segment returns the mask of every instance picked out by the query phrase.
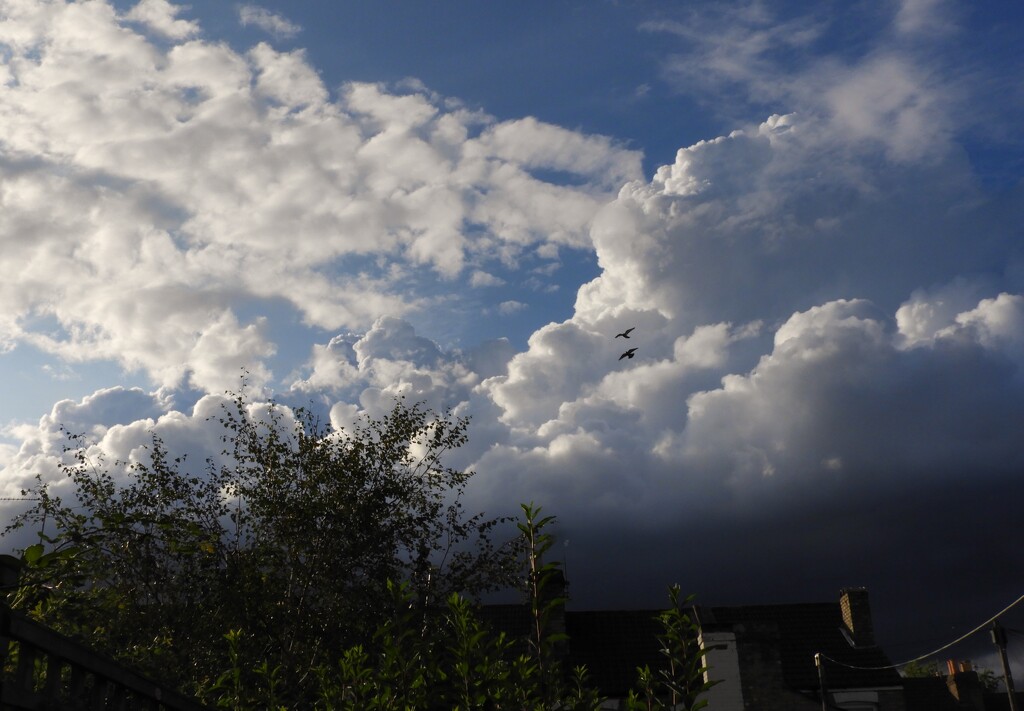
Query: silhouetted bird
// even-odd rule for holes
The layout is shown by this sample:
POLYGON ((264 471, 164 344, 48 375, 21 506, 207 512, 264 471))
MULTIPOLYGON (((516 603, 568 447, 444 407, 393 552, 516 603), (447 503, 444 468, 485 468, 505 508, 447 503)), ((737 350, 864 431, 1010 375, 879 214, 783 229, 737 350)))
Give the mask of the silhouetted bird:
POLYGON ((618 360, 621 360, 625 358, 629 358, 632 359, 637 349, 636 347, 629 349, 620 356, 618 360))
POLYGON ((623 337, 628 339, 630 338, 629 334, 635 329, 635 327, 631 327, 623 332, 616 335, 615 338, 623 337))

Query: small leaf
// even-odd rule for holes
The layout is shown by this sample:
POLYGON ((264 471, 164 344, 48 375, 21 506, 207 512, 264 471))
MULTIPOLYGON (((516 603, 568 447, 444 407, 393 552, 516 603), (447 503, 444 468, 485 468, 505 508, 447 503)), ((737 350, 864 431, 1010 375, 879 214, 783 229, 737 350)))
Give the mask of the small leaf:
POLYGON ((26 548, 23 553, 23 559, 27 565, 34 566, 43 555, 44 548, 41 543, 36 543, 26 548))

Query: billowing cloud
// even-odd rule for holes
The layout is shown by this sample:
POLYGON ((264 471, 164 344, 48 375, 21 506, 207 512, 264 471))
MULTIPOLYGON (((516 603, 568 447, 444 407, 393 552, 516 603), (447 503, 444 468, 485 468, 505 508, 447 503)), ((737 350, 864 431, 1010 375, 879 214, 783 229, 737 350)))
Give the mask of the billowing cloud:
MULTIPOLYGON (((1021 350, 1022 264, 1015 231, 1022 218, 1014 191, 989 193, 976 181, 953 137, 957 115, 944 100, 931 101, 923 63, 879 45, 871 58, 842 69, 833 94, 782 93, 799 110, 684 148, 649 181, 629 182, 596 218, 590 231, 602 273, 579 290, 572 319, 540 328, 502 374, 482 384, 511 435, 476 462, 475 502, 541 501, 559 514, 564 535, 573 538, 578 589, 629 603, 612 578, 654 582, 687 570, 718 597, 731 594, 750 576, 783 597, 801 580, 840 587, 855 578, 889 595, 926 594, 930 586, 947 584, 948 569, 979 570, 975 548, 954 543, 962 535, 1020 561, 1011 544, 991 540, 995 519, 1008 526, 1024 459, 1017 432, 1024 405, 1021 350), (915 565, 915 580, 899 574, 898 552, 906 546, 940 546, 943 566, 915 565), (622 567, 616 576, 580 560, 614 559, 622 567), (617 359, 628 346, 638 348, 632 361, 617 359), (801 570, 799 560, 813 561, 815 576, 801 570), (628 342, 613 336, 635 326, 628 342), (870 94, 884 85, 885 101, 870 94)), ((991 581, 987 600, 1013 600, 1015 584, 991 581)), ((971 595, 965 584, 949 594, 971 595)))
MULTIPOLYGON (((404 397, 411 403, 421 403, 435 411, 462 414, 486 412, 488 406, 476 389, 484 379, 504 374, 514 351, 506 340, 485 342, 467 351, 443 351, 436 343, 417 334, 411 324, 395 317, 382 317, 365 333, 336 336, 327 345, 315 346, 303 376, 276 397, 286 406, 318 407, 327 402, 330 421, 335 427, 350 427, 365 415, 379 417, 392 408, 396 398, 404 397)), ((242 384, 239 370, 228 363, 212 374, 224 388, 218 394, 164 390, 153 393, 119 387, 103 389, 79 401, 63 400, 35 424, 17 426, 8 433, 22 441, 18 450, 4 453, 4 490, 13 497, 21 487, 29 487, 37 473, 46 481, 62 482, 58 470, 69 435, 84 435, 90 457, 104 456, 108 462, 142 459, 153 435, 159 436, 173 452, 188 452, 200 471, 206 458, 217 459, 223 447, 217 427, 212 424, 229 398, 222 391, 238 392, 243 386, 254 413, 264 408, 262 381, 249 373, 242 384), (193 403, 183 408, 177 401, 193 403)), ((472 425, 484 433, 462 455, 464 465, 483 452, 495 439, 495 433, 504 428, 485 421, 472 425)), ((213 336, 210 346, 219 353, 233 353, 235 348, 213 336)))
MULTIPOLYGON (((423 306, 408 270, 428 271, 446 281, 459 275, 468 263, 506 262, 546 242, 587 248, 589 223, 612 187, 639 175, 639 155, 602 138, 588 137, 530 119, 502 123, 414 86, 397 92, 374 84, 349 83, 332 95, 301 51, 280 52, 262 43, 243 53, 196 37, 198 29, 165 0, 146 0, 119 17, 107 3, 12 3, 0 24, 5 88, 0 103, 3 131, 0 147, 0 228, 5 273, 19 275, 0 286, 3 343, 27 342, 68 359, 113 359, 130 368, 141 368, 165 386, 190 378, 194 385, 218 389, 216 373, 229 364, 215 354, 224 344, 257 374, 272 347, 252 313, 253 300, 284 300, 307 324, 321 328, 366 327, 382 314, 404 314, 423 306), (575 175, 574 187, 558 186, 533 174, 542 169, 575 175)), ((249 20, 270 21, 249 7, 249 20)))
POLYGON ((277 37, 288 38, 294 37, 301 31, 301 27, 291 22, 287 18, 256 5, 247 4, 238 6, 239 21, 244 26, 252 25, 277 37))
MULTIPOLYGON (((43 416, 37 424, 16 426, 9 433, 22 441, 19 449, 6 453, 0 489, 2 497, 19 497, 22 489, 31 488, 37 475, 41 480, 60 484, 59 465, 64 459, 64 448, 68 443, 67 434, 84 436, 88 441, 101 447, 96 452, 105 451, 100 445, 111 431, 128 426, 144 428, 168 409, 159 394, 150 394, 136 388, 113 387, 100 390, 78 402, 66 400, 56 403, 49 414, 43 416)), ((17 509, 16 503, 8 502, 6 509, 17 509)))
POLYGON ((157 32, 175 40, 181 40, 198 33, 199 29, 197 23, 176 18, 181 9, 173 5, 167 0, 142 0, 123 16, 128 20, 142 23, 157 32))

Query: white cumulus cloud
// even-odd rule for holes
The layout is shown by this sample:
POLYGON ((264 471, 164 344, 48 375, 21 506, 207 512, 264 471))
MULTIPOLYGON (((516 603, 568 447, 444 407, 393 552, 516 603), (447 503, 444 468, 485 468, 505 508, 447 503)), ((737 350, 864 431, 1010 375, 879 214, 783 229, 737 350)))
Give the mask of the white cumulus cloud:
POLYGON ((301 31, 301 27, 293 23, 283 16, 256 5, 244 4, 237 7, 240 24, 245 26, 252 25, 277 37, 288 38, 294 37, 301 31))
POLYGON ((198 33, 199 28, 197 23, 176 18, 182 8, 173 5, 167 0, 141 0, 125 14, 125 18, 131 21, 139 22, 172 39, 181 40, 198 33))
MULTIPOLYGON (((518 256, 548 243, 588 248, 590 222, 617 182, 639 177, 639 155, 603 138, 582 135, 533 120, 501 122, 436 96, 414 83, 402 90, 351 82, 332 94, 301 50, 281 52, 261 43, 243 53, 203 38, 167 0, 144 0, 120 18, 108 3, 15 3, 0 24, 6 88, 0 97, 0 241, 5 245, 0 264, 13 277, 0 286, 0 343, 26 342, 70 360, 111 359, 128 368, 143 369, 159 384, 220 388, 225 367, 245 364, 259 380, 271 376, 265 361, 275 350, 259 319, 259 304, 284 303, 307 325, 326 329, 365 328, 380 316, 409 314, 424 305, 410 274, 426 271, 447 281, 461 274, 467 264, 498 260, 511 265, 518 256), (557 185, 533 174, 540 167, 572 173, 575 186, 557 185), (140 24, 171 41, 156 42, 138 29, 140 24), (519 150, 532 141, 543 143, 542 152, 519 150)), ((250 5, 242 16, 281 28, 250 5)))

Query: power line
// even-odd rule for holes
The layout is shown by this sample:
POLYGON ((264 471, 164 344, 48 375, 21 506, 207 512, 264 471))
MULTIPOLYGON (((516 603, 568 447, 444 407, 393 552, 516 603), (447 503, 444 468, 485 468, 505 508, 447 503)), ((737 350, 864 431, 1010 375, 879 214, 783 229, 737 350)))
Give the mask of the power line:
POLYGON ((961 642, 990 624, 1024 600, 1024 595, 1020 595, 1015 601, 999 612, 964 635, 941 647, 918 657, 901 663, 884 666, 860 666, 843 663, 821 653, 820 657, 840 666, 852 669, 873 671, 895 669, 912 663, 921 661, 933 656, 961 642))

